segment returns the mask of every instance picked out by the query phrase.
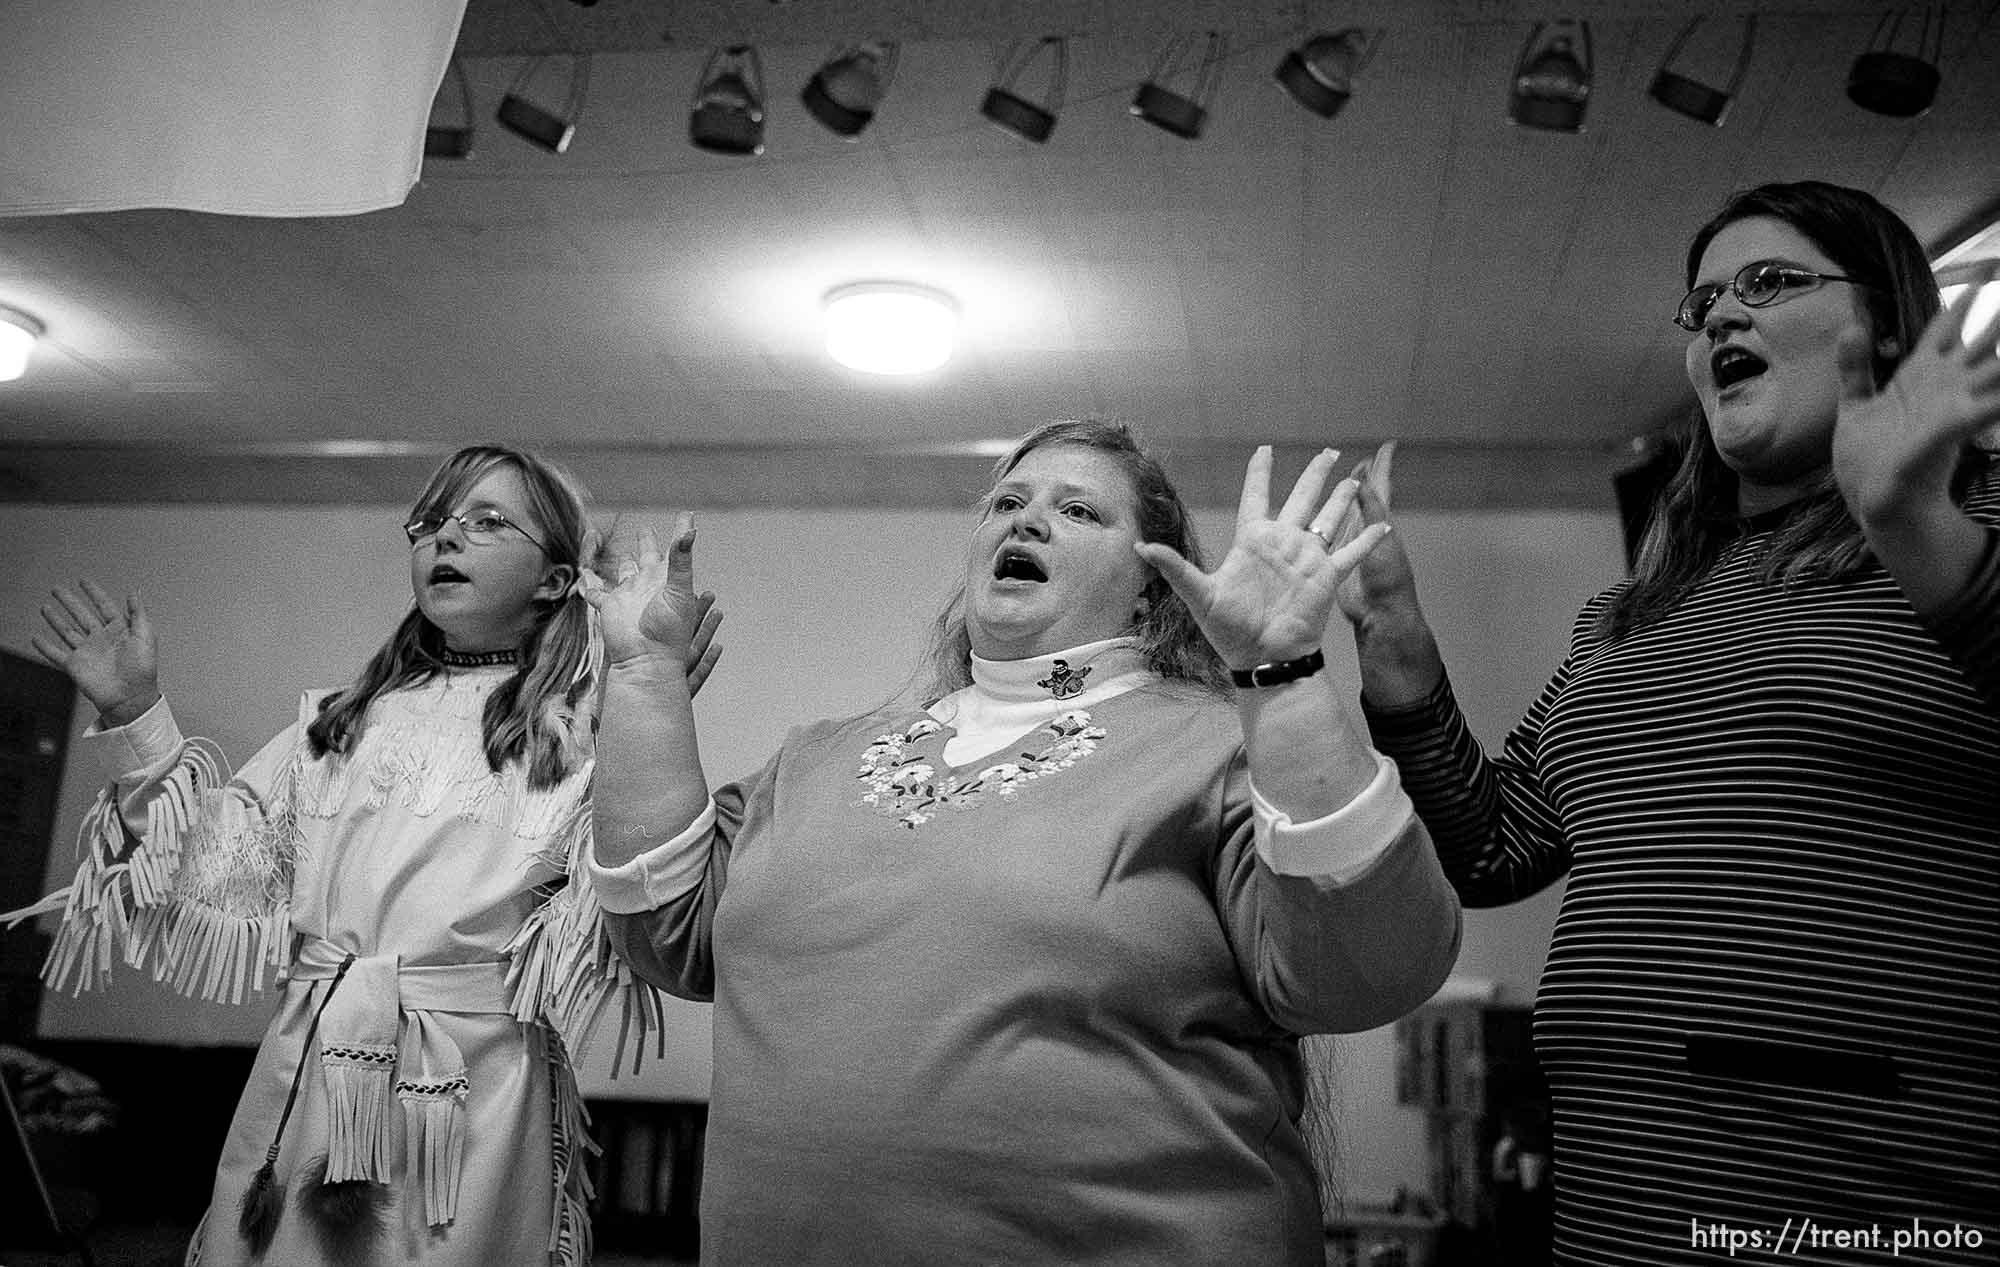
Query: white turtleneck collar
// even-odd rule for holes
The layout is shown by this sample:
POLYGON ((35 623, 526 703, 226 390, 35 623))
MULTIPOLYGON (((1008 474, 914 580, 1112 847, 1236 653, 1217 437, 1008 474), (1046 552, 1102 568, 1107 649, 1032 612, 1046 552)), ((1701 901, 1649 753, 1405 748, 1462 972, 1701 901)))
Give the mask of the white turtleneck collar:
POLYGON ((1069 710, 1095 707, 1152 679, 1135 639, 1120 637, 1088 643, 1044 656, 1005 661, 970 657, 973 684, 942 698, 927 710, 933 718, 955 728, 942 753, 946 761, 956 765, 998 749, 1069 710), (1080 685, 1073 694, 1057 694, 1080 685))

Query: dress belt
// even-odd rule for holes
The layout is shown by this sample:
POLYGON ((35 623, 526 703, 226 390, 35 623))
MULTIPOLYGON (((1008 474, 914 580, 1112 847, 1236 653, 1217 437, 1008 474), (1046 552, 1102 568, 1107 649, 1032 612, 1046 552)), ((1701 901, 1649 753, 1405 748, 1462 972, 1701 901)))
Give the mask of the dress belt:
MULTIPOLYGON (((513 1013, 506 981, 508 966, 506 959, 454 964, 416 965, 397 962, 394 973, 401 1009, 459 1013, 513 1013)), ((318 937, 304 937, 288 975, 292 980, 315 981, 332 979, 350 953, 318 937)), ((394 954, 356 957, 357 968, 371 959, 396 959, 394 954)))

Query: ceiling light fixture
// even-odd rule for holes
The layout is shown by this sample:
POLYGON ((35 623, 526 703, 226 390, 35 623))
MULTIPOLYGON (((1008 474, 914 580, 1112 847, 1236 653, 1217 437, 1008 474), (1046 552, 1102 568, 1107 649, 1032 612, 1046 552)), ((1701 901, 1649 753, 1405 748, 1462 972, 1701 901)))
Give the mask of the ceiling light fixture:
POLYGON ((801 93, 801 100, 813 117, 837 136, 853 141, 869 125, 892 83, 896 67, 898 46, 895 42, 853 44, 836 50, 808 81, 801 93))
POLYGON ((1316 35, 1287 54, 1274 73, 1276 80, 1297 103, 1324 118, 1333 118, 1347 102, 1352 92, 1351 79, 1367 63, 1379 41, 1379 31, 1373 38, 1361 28, 1347 28, 1334 33, 1316 35))
POLYGON ((734 156, 758 156, 764 151, 764 88, 760 61, 754 45, 733 45, 712 53, 699 79, 690 116, 689 132, 692 145, 710 152, 734 156))
POLYGON ((1540 130, 1574 133, 1581 132, 1592 79, 1592 56, 1588 21, 1562 18, 1552 23, 1537 23, 1524 44, 1517 64, 1510 100, 1509 120, 1519 125, 1540 130))
POLYGON ((547 59, 546 55, 531 59, 518 74, 504 95, 496 112, 497 121, 517 135, 554 154, 563 154, 572 140, 588 86, 590 62, 588 54, 571 55, 570 76, 561 112, 549 110, 529 98, 526 93, 536 74, 547 59))
MULTIPOLYGON (((474 108, 467 74, 460 58, 452 57, 449 67, 449 77, 455 85, 460 106, 459 123, 428 123, 424 148, 425 157, 465 159, 472 155, 474 108)), ((441 84, 440 95, 444 92, 441 84)))
POLYGON ((1735 63, 1726 87, 1718 89, 1679 74, 1670 67, 1687 42, 1705 19, 1700 15, 1692 18, 1669 47, 1649 89, 1649 95, 1661 105, 1698 122, 1719 127, 1746 74, 1752 55, 1757 17, 1752 13, 1744 19, 1742 38, 1735 63))
POLYGON ((46 333, 46 328, 40 320, 27 313, 0 303, 0 382, 17 380, 25 374, 29 356, 38 340, 46 333))
POLYGON ((1196 36, 1176 36, 1162 49, 1147 80, 1140 85, 1129 108, 1131 114, 1184 139, 1192 140, 1199 137, 1219 83, 1222 63, 1226 55, 1226 37, 1213 29, 1204 35, 1201 55, 1195 66, 1189 94, 1181 94, 1165 86, 1184 47, 1192 49, 1196 36))
POLYGON ((996 80, 982 101, 981 114, 1003 130, 1032 142, 1045 143, 1053 132, 1066 90, 1067 64, 1067 46, 1064 38, 1051 36, 1035 42, 1013 41, 1003 55, 996 73, 996 80), (1046 49, 1051 55, 1050 87, 1039 104, 1015 93, 1012 87, 1015 80, 1046 49))
POLYGON ((959 315, 953 297, 938 289, 910 283, 873 281, 847 284, 828 292, 824 299, 827 353, 838 363, 861 372, 884 375, 913 375, 936 369, 950 359, 959 315))
POLYGON ((1895 52, 1893 48, 1904 14, 1899 10, 1882 15, 1868 48, 1851 66, 1846 90, 1849 99, 1862 108, 1888 117, 1906 118, 1920 116, 1930 108, 1941 80, 1936 63, 1942 50, 1944 16, 1934 5, 1925 9, 1915 54, 1895 52))

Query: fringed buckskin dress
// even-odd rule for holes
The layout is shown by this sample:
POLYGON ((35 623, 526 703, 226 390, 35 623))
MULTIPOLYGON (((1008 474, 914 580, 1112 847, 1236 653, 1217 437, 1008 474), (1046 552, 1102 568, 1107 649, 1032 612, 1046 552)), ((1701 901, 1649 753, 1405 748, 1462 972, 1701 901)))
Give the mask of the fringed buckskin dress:
POLYGON ((576 873, 589 848, 589 761, 552 788, 532 790, 518 761, 492 772, 480 737, 483 705, 512 668, 451 669, 378 698, 351 753, 312 757, 304 732, 322 696, 307 694, 295 723, 232 776, 214 744, 182 735, 164 701, 133 723, 81 741, 114 775, 81 830, 75 882, 24 914, 60 910, 63 919, 44 975, 53 990, 98 983, 121 958, 194 997, 245 1002, 268 966, 278 970, 278 1005, 230 1127, 207 1214, 188 1251, 189 1264, 413 1263, 481 1267, 589 1261, 585 1118, 566 1054, 616 1002, 623 1007, 618 1042, 641 1044, 660 1021, 658 998, 611 954, 590 888, 576 873), (272 1179, 284 1199, 270 1243, 259 1254, 238 1228, 243 1199, 276 1142, 272 1179), (342 1217, 316 1198, 333 1191, 361 1198, 342 1217), (296 1077, 296 1101, 278 1138, 296 1077))

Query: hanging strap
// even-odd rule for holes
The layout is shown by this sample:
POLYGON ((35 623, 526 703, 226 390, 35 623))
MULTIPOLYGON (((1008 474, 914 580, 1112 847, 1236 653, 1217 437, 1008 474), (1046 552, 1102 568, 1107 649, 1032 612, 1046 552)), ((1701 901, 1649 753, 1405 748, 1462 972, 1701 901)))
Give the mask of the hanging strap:
POLYGON ((349 987, 321 1030, 319 1051, 328 1097, 328 1181, 387 1181, 393 1140, 390 1103, 401 1104, 408 1174, 422 1196, 425 1222, 436 1227, 453 1221, 465 1140, 465 1104, 470 1088, 462 1052, 432 1013, 512 1015, 506 960, 440 965, 405 965, 394 954, 354 958, 324 939, 308 938, 302 945, 292 973, 293 980, 312 981, 348 972, 349 987))

